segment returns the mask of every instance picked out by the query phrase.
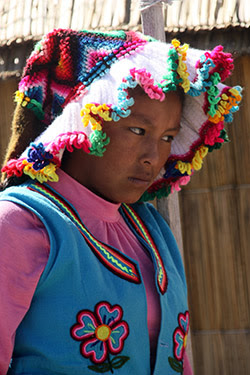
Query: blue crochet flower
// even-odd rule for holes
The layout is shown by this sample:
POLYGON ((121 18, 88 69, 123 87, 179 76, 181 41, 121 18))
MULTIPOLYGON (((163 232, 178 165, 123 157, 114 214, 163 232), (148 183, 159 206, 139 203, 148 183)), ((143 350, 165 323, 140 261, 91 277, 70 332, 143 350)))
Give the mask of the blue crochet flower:
POLYGON ((31 143, 28 152, 28 156, 27 161, 31 163, 33 163, 33 169, 36 170, 40 170, 42 169, 50 163, 50 161, 53 157, 53 155, 49 152, 45 151, 44 145, 41 143, 40 142, 37 146, 35 143, 31 143))

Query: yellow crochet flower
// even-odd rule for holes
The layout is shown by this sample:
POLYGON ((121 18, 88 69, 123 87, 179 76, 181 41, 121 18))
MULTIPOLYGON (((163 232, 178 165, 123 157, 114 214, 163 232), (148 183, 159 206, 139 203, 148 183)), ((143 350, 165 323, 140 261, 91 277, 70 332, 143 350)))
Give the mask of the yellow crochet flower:
POLYGON ((32 163, 30 163, 25 160, 22 163, 26 165, 25 166, 23 170, 24 173, 33 179, 36 179, 41 183, 49 181, 57 182, 59 179, 59 178, 55 171, 56 171, 56 165, 52 163, 46 166, 42 169, 38 171, 35 171, 32 166, 32 163))
POLYGON ((24 107, 26 107, 29 102, 30 102, 30 98, 24 95, 24 93, 19 91, 20 90, 16 91, 15 98, 15 102, 16 102, 20 104, 24 107))
POLYGON ((196 151, 191 163, 186 163, 182 161, 178 160, 176 165, 175 168, 179 170, 182 174, 186 173, 189 175, 193 174, 192 173, 192 169, 197 170, 201 169, 203 161, 208 152, 208 147, 204 146, 200 146, 200 148, 196 151))
POLYGON ((179 170, 182 174, 187 173, 189 175, 191 175, 192 171, 192 167, 190 163, 186 163, 179 160, 177 163, 176 168, 179 169, 179 170))
POLYGON ((96 130, 101 131, 102 129, 102 120, 107 121, 112 121, 112 119, 110 115, 110 109, 105 103, 103 104, 97 105, 93 103, 87 103, 80 113, 83 118, 82 120, 84 127, 88 126, 90 122, 92 126, 92 130, 96 130))
POLYGON ((196 170, 197 170, 201 169, 203 161, 208 152, 208 147, 202 146, 196 151, 195 155, 192 160, 192 167, 196 170))
POLYGON ((180 45, 180 41, 176 39, 173 39, 171 42, 175 49, 177 49, 180 45))
POLYGON ((187 71, 187 67, 185 62, 188 48, 189 48, 189 44, 185 44, 181 46, 179 41, 177 39, 173 39, 172 41, 172 45, 173 45, 177 52, 179 57, 179 61, 177 71, 177 72, 181 79, 182 77, 182 81, 180 84, 182 87, 185 93, 189 91, 190 87, 190 82, 188 78, 189 74, 187 71))

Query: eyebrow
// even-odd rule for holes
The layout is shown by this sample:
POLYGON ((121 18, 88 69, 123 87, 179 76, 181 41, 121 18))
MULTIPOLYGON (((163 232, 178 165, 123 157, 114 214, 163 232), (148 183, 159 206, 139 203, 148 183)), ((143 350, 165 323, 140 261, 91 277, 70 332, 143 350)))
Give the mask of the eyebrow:
MULTIPOLYGON (((143 114, 135 113, 131 113, 131 117, 133 118, 133 117, 137 119, 141 122, 148 126, 153 127, 153 124, 149 118, 143 114)), ((166 129, 166 131, 178 131, 182 128, 181 127, 179 123, 176 127, 166 129)))
POLYGON ((143 114, 135 113, 131 113, 131 117, 133 117, 146 125, 153 126, 153 125, 150 119, 142 113, 143 114))
POLYGON ((168 128, 167 131, 180 131, 181 127, 181 126, 179 123, 177 126, 172 128, 168 128))

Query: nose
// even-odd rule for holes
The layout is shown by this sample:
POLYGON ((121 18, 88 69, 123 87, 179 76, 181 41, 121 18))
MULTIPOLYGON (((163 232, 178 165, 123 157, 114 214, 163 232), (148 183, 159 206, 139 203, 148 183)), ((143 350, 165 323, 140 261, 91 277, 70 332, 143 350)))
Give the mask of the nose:
POLYGON ((158 143, 159 142, 147 142, 149 143, 145 144, 144 145, 141 156, 141 161, 143 164, 147 164, 153 166, 153 167, 158 166, 161 162, 164 164, 166 160, 168 155, 165 157, 158 143))

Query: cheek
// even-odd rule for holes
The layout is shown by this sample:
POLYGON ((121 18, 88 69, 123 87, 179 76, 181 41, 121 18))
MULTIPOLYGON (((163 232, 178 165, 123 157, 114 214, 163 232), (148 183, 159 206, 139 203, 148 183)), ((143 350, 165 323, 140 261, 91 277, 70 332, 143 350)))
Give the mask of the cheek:
POLYGON ((129 164, 131 164, 131 158, 130 160, 131 155, 128 153, 126 151, 122 146, 119 151, 111 148, 106 150, 98 165, 98 170, 103 179, 108 180, 114 180, 118 179, 121 174, 125 171, 129 164))
POLYGON ((114 142, 110 142, 110 143, 107 147, 106 151, 104 155, 106 159, 110 165, 111 168, 115 166, 115 165, 124 164, 130 164, 131 162, 135 162, 139 147, 138 146, 135 142, 131 142, 131 140, 127 138, 123 138, 118 141, 114 142))
POLYGON ((160 150, 159 161, 159 168, 162 169, 166 163, 169 156, 171 152, 171 143, 166 143, 168 144, 163 145, 160 150))

